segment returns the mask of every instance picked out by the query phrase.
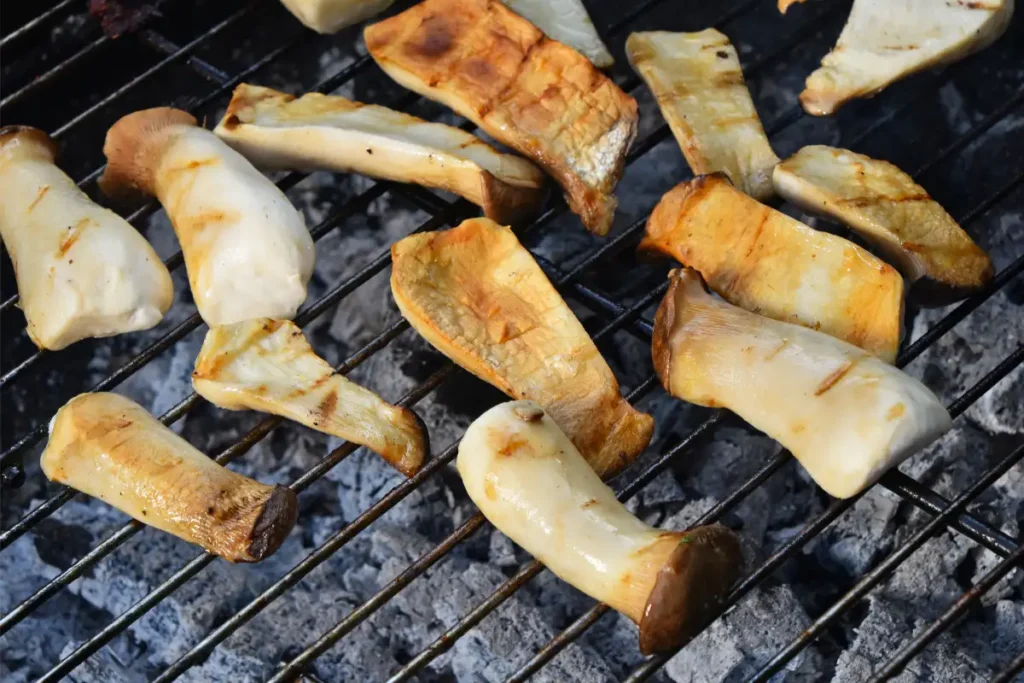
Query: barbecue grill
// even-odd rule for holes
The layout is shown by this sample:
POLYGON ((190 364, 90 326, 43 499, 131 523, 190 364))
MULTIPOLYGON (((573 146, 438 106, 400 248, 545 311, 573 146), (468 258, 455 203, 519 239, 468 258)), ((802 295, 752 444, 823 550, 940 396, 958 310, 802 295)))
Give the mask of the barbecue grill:
MULTIPOLYGON (((645 1, 586 3, 617 61, 612 77, 641 102, 641 129, 619 190, 621 210, 609 239, 587 236, 559 197, 552 197, 539 219, 515 229, 592 334, 633 401, 658 417, 658 434, 648 452, 612 483, 621 500, 664 526, 700 525, 723 519, 751 541, 747 573, 728 595, 728 613, 674 658, 640 655, 617 642, 630 627, 559 582, 493 531, 471 505, 450 468, 464 426, 500 397, 421 343, 396 312, 387 289, 388 244, 411 232, 446 228, 479 211, 467 202, 417 187, 327 174, 282 173, 274 179, 304 211, 320 253, 309 299, 296 320, 337 369, 421 413, 435 448, 423 470, 406 481, 351 444, 333 442, 272 416, 218 411, 190 392, 188 373, 205 330, 183 281, 182 257, 155 202, 117 208, 154 243, 175 275, 176 301, 163 324, 147 332, 79 343, 59 352, 37 351, 27 338, 6 253, 2 281, 3 526, 0 535, 1 669, 10 680, 257 680, 666 680, 769 679, 786 670, 829 679, 866 618, 866 602, 900 598, 887 587, 926 545, 966 542, 970 560, 938 571, 957 588, 910 607, 914 617, 899 637, 861 662, 863 679, 943 680, 927 652, 969 650, 981 638, 987 670, 956 674, 1011 680, 1024 669, 1024 641, 976 636, 991 626, 993 591, 1023 616, 1020 484, 1024 443, 1024 289, 1021 220, 1024 143, 1012 131, 1024 118, 1024 27, 1019 12, 1006 35, 990 49, 953 66, 921 74, 823 120, 804 116, 795 99, 803 80, 838 35, 850 3, 806 3, 781 17, 769 0, 713 3, 645 1), (915 176, 991 254, 999 272, 987 289, 947 309, 921 311, 908 301, 907 334, 898 363, 941 395, 955 420, 955 432, 857 498, 834 501, 815 488, 788 456, 724 411, 689 406, 664 396, 649 363, 652 313, 666 290, 664 266, 638 263, 632 253, 657 198, 690 174, 656 107, 621 54, 626 34, 643 29, 697 30, 714 25, 732 37, 769 136, 781 157, 817 141, 891 160, 915 176), (117 390, 134 396, 204 451, 262 481, 287 483, 301 495, 298 528, 276 556, 259 565, 234 567, 43 479, 37 462, 49 418, 64 401, 85 390, 117 390), (807 623, 760 623, 758 655, 716 661, 700 657, 753 593, 786 584, 817 587, 800 595, 807 623), (854 576, 826 565, 812 549, 885 510, 884 524, 860 531, 874 550, 854 576), (430 529, 394 529, 389 512, 419 509, 430 529), (462 597, 468 584, 451 580, 467 567, 490 578, 489 588, 462 597), (382 524, 398 549, 361 572, 369 547, 379 556, 382 524), (765 534, 766 520, 789 499, 787 533, 765 534), (520 631, 510 648, 495 647, 494 631, 520 631), (730 449, 742 451, 726 468, 714 462, 730 449), (180 621, 166 623, 169 603, 180 621)), ((4 4, 0 118, 46 129, 62 144, 58 163, 94 197, 105 129, 127 111, 172 104, 214 122, 237 83, 248 81, 298 91, 335 92, 472 129, 471 125, 393 84, 365 54, 356 27, 324 38, 305 30, 274 2, 167 0, 141 26, 107 38, 81 0, 4 4)))

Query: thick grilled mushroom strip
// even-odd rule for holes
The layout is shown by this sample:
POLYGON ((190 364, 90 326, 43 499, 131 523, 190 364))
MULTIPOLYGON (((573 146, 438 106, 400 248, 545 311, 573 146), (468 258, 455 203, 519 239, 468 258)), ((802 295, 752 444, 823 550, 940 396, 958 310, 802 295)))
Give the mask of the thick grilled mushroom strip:
POLYGON ((1014 8, 1014 0, 959 1, 929 0, 855 0, 851 12, 835 47, 822 61, 821 66, 808 77, 800 99, 805 110, 812 115, 829 115, 851 99, 872 96, 895 82, 923 70, 955 62, 990 45, 1004 33, 1009 24, 1014 8))
POLYGON ((508 225, 536 215, 544 196, 545 175, 530 162, 510 154, 503 154, 459 128, 430 122, 383 107, 363 104, 341 97, 309 93, 299 98, 267 88, 244 84, 237 86, 224 118, 213 132, 260 168, 282 170, 326 170, 360 173, 374 177, 419 184, 453 192, 482 207, 489 218, 508 225))
POLYGON ((422 464, 428 449, 427 431, 421 420, 410 410, 388 404, 374 393, 346 379, 315 353, 299 328, 293 322, 257 319, 210 329, 197 359, 192 377, 196 392, 214 404, 230 410, 251 409, 282 416, 323 432, 369 447, 406 476, 414 474, 422 464))
POLYGON ((662 197, 648 221, 641 249, 668 255, 700 272, 712 289, 732 303, 753 312, 819 330, 866 349, 891 363, 895 360, 901 333, 904 286, 898 271, 862 248, 837 236, 815 230, 786 215, 760 203, 734 188, 725 177, 717 173, 682 183, 662 197))
POLYGON ((598 68, 606 69, 614 64, 614 58, 602 41, 582 1, 578 0, 501 0, 505 5, 543 31, 549 37, 574 49, 586 57, 598 68))
POLYGON ((695 33, 676 33, 661 31, 632 33, 626 43, 627 55, 634 69, 644 80, 654 95, 695 176, 723 171, 739 189, 760 200, 765 200, 774 195, 771 178, 772 169, 779 160, 770 145, 744 80, 737 53, 725 35, 713 28, 695 33))
POLYGON ((946 305, 984 287, 993 278, 994 268, 988 256, 938 203, 908 175, 893 164, 849 151, 821 145, 806 146, 775 168, 773 178, 778 194, 806 211, 835 218, 879 247, 914 285, 912 290, 920 302, 932 305, 946 305))
POLYGON ((495 0, 427 0, 398 15, 367 27, 364 36, 368 51, 386 73, 407 88, 445 104, 498 139, 536 162, 561 184, 570 208, 580 216, 587 229, 600 236, 609 233, 617 201, 612 192, 623 171, 626 154, 637 132, 637 103, 575 50, 545 36, 543 32, 495 0))
POLYGON ((535 400, 547 409, 599 475, 606 478, 634 460, 650 441, 655 423, 650 416, 636 411, 619 393, 619 384, 593 342, 527 250, 521 246, 512 231, 487 219, 472 219, 451 230, 410 236, 393 245, 392 291, 401 313, 427 341, 462 367, 512 397, 535 400))
POLYGON ((493 407, 470 425, 458 449, 457 468, 469 495, 491 523, 571 585, 626 615, 640 626, 640 649, 645 653, 670 650, 686 641, 720 611, 722 599, 742 570, 743 560, 737 536, 722 525, 703 526, 688 532, 661 531, 635 518, 594 472, 554 421, 533 401, 517 401, 493 407))
POLYGON ((173 108, 143 110, 123 117, 108 131, 104 151, 109 164, 99 183, 104 192, 113 196, 137 190, 157 197, 169 215, 182 248, 192 292, 201 316, 210 325, 221 325, 259 317, 292 318, 306 297, 306 286, 313 270, 315 250, 301 214, 291 205, 283 193, 244 158, 210 132, 198 126, 193 116, 173 108))
POLYGON ((145 524, 163 530, 233 562, 256 562, 274 553, 296 522, 297 504, 295 493, 286 487, 265 485, 222 467, 163 425, 141 406, 124 397, 108 393, 88 393, 77 396, 60 409, 50 425, 50 438, 40 461, 46 477, 100 499, 145 524))
POLYGON ((333 33, 384 11, 393 4, 394 0, 281 0, 283 5, 305 26, 321 34, 333 33))
POLYGON ((853 497, 888 471, 950 429, 951 417, 935 396, 917 380, 856 347, 819 332, 753 314, 708 295, 697 271, 687 269, 670 273, 671 285, 656 315, 652 352, 655 369, 669 394, 700 405, 728 408, 787 448, 826 492, 841 498, 853 497))
POLYGON ((162 318, 174 299, 170 274, 148 242, 119 215, 94 203, 55 164, 56 146, 44 131, 24 126, 11 126, 0 129, 0 231, 13 265, 29 336, 38 347, 56 351, 84 338, 103 337, 154 327, 162 318))

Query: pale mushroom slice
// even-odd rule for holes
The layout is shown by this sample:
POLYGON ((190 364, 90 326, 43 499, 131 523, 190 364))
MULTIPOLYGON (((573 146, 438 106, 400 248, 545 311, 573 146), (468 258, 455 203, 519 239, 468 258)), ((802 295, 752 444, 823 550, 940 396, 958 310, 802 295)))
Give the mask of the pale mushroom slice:
POLYGON ((939 204, 907 174, 891 163, 833 147, 814 145, 803 148, 775 168, 773 178, 777 193, 806 211, 834 218, 876 245, 902 272, 913 285, 912 292, 922 304, 946 305, 984 287, 994 276, 994 267, 989 257, 939 204))
POLYGON ((19 290, 19 304, 26 317, 28 335, 38 347, 56 351, 85 338, 104 337, 151 328, 159 323, 173 301, 173 286, 169 272, 148 242, 119 215, 94 203, 55 163, 56 145, 43 130, 22 126, 10 126, 0 129, 0 234, 11 258, 19 290))
POLYGON ((902 278, 896 270, 861 247, 832 234, 816 231, 799 221, 754 200, 732 186, 724 175, 716 174, 681 183, 664 195, 650 216, 640 250, 665 254, 700 272, 712 289, 730 302, 752 312, 824 332, 862 348, 889 362, 894 362, 901 337, 904 294, 902 278))
POLYGON ((106 502, 144 524, 157 528, 201 547, 232 562, 256 562, 274 553, 295 524, 297 513, 296 493, 286 487, 266 485, 222 467, 186 442, 135 402, 112 393, 88 393, 79 395, 63 406, 50 423, 50 438, 40 460, 46 477, 106 502))
POLYGON ((822 333, 752 314, 708 294, 698 273, 691 269, 670 272, 670 287, 656 315, 652 349, 653 363, 664 387, 672 396, 701 405, 727 408, 786 447, 825 491, 841 499, 856 495, 881 476, 952 428, 950 415, 931 391, 917 380, 856 347, 822 333))
POLYGON ((743 570, 743 559, 737 535, 722 525, 703 526, 687 532, 666 531, 651 527, 633 516, 594 472, 570 440, 537 402, 508 402, 490 409, 470 425, 459 447, 456 465, 468 494, 491 523, 569 584, 624 614, 639 625, 640 650, 645 654, 668 651, 680 646, 720 613, 728 588, 743 570))
POLYGON ((402 314, 426 340, 460 366, 514 398, 532 399, 543 405, 567 433, 599 476, 607 477, 629 464, 649 444, 654 428, 653 418, 634 409, 620 394, 619 383, 589 336, 534 260, 509 229, 484 218, 467 220, 452 230, 412 235, 393 245, 392 292, 402 314))
POLYGON ((235 91, 224 118, 213 132, 255 164, 263 169, 354 172, 395 181, 416 183, 453 192, 482 207, 486 216, 502 223, 517 223, 536 214, 544 197, 545 175, 530 162, 510 154, 503 154, 459 128, 430 122, 380 106, 367 105, 341 97, 309 93, 299 98, 264 87, 242 84, 235 91))
POLYGON ((713 28, 695 33, 677 33, 662 31, 632 33, 626 43, 626 53, 633 68, 650 88, 694 175, 724 172, 741 191, 764 201, 774 195, 771 179, 772 169, 779 160, 772 149, 744 80, 738 56, 727 36, 713 28))
POLYGON ((138 111, 121 118, 107 133, 104 150, 109 165, 99 183, 108 196, 140 191, 157 197, 167 212, 182 248, 191 289, 201 316, 211 327, 259 317, 291 318, 304 301, 315 258, 314 245, 303 218, 279 188, 210 131, 201 128, 190 114, 170 107, 138 111))
POLYGON ((282 4, 305 26, 321 34, 330 34, 382 12, 392 5, 395 0, 281 0, 282 4))
POLYGON ((429 449, 426 428, 418 416, 408 409, 388 404, 373 392, 345 378, 314 352, 301 330, 292 322, 267 319, 257 319, 209 329, 195 364, 192 380, 196 392, 217 406, 232 410, 250 409, 281 416, 325 433, 368 447, 405 475, 410 476, 420 468, 429 449))
POLYGON ((586 57, 598 68, 606 69, 614 64, 614 59, 606 46, 602 41, 583 3, 579 0, 501 0, 504 4, 539 28, 549 37, 571 47, 586 57))
POLYGON ((444 104, 541 166, 562 186, 569 207, 580 216, 586 229, 602 237, 610 230, 618 200, 611 194, 622 174, 628 150, 637 133, 637 103, 574 49, 551 39, 525 19, 493 0, 426 0, 407 11, 367 27, 363 33, 367 49, 379 66, 401 85, 444 104))
POLYGON ((821 62, 821 66, 808 77, 800 99, 805 110, 812 115, 830 115, 849 100, 874 95, 893 83, 922 70, 955 62, 990 45, 1004 33, 1011 19, 1014 7, 1014 0, 988 0, 983 2, 920 0, 855 0, 851 12, 835 47, 821 62))

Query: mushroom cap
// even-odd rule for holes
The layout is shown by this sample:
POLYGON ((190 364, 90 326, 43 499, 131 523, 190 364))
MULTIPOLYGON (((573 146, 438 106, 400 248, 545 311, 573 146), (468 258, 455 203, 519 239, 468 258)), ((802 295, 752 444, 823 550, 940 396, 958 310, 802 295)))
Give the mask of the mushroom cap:
POLYGON ((640 623, 639 643, 642 654, 668 651, 680 646, 691 638, 720 611, 725 597, 731 585, 743 569, 743 559, 737 534, 719 523, 698 528, 686 533, 659 573, 654 587, 649 596, 640 623))

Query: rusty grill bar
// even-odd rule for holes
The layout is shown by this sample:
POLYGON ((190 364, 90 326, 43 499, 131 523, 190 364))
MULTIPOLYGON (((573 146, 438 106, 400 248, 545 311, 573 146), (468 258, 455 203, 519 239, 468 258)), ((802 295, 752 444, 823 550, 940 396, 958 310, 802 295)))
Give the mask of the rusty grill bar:
MULTIPOLYGON (((895 674, 1024 559, 1022 543, 967 511, 971 503, 1024 456, 1024 444, 1019 444, 952 501, 895 469, 878 483, 931 516, 930 521, 905 543, 865 574, 860 581, 761 668, 754 680, 768 680, 935 534, 949 527, 998 555, 1002 560, 946 611, 876 670, 878 680, 895 674)), ((252 15, 261 18, 268 9, 260 3, 245 3, 181 45, 151 27, 120 38, 151 50, 157 61, 50 130, 55 138, 68 137, 99 112, 153 82, 173 66, 185 66, 211 87, 190 95, 183 107, 198 114, 223 103, 231 88, 269 66, 282 63, 306 34, 295 25, 282 32, 284 39, 240 70, 228 70, 198 54, 209 42, 252 15)), ((172 681, 203 660, 221 643, 456 457, 457 440, 432 456, 418 474, 394 487, 156 677, 158 681, 172 681)), ((626 306, 580 280, 591 270, 636 245, 646 217, 637 220, 568 269, 537 255, 537 260, 563 295, 599 316, 605 323, 592 333, 596 341, 623 330, 648 343, 653 329, 645 314, 665 293, 663 283, 626 306)), ((308 665, 487 523, 478 512, 323 634, 309 634, 309 646, 283 665, 272 681, 312 678, 308 665)), ((465 200, 450 202, 420 188, 377 181, 310 229, 318 240, 389 192, 431 216, 413 231, 442 229, 478 212, 465 200)), ((60 680, 217 558, 203 552, 55 664, 40 680, 60 680)), ((544 569, 532 560, 391 676, 390 681, 406 680, 448 649, 544 569)), ((0 637, 143 529, 143 525, 131 520, 1 618, 0 637)), ((735 604, 857 502, 860 497, 834 501, 748 574, 732 589, 727 604, 735 604)), ((0 112, 6 118, 11 107, 25 107, 83 69, 115 40, 100 35, 0 100, 0 112)), ((621 500, 630 499, 677 459, 735 418, 723 410, 712 410, 705 421, 665 451, 642 472, 629 468, 617 492, 621 500)), ((899 355, 898 364, 902 368, 1021 274, 1024 255, 999 272, 989 287, 959 304, 899 355)), ((757 81, 765 69, 783 61, 803 40, 845 10, 843 2, 808 10, 809 19, 771 51, 743 65, 747 81, 757 81)), ((914 171, 915 178, 940 164, 955 163, 955 156, 1017 109, 1024 100, 1024 90, 1005 101, 914 171)), ((300 312, 296 322, 304 326, 329 310, 391 264, 386 250, 300 312)), ((195 312, 91 389, 110 390, 203 324, 195 312)), ((509 680, 526 681, 609 610, 597 604, 536 653, 509 680)), ((792 460, 783 450, 696 521, 694 527, 719 519, 792 460)), ((7 53, 40 36, 77 9, 71 0, 62 0, 0 39, 0 50, 7 53)), ((955 419, 1024 361, 1024 346, 1020 346, 947 407, 955 419)), ((5 487, 17 482, 25 453, 45 438, 48 415, 39 415, 37 423, 0 452, 5 487)), ((0 534, 1 551, 72 499, 74 492, 64 487, 0 534)), ((410 327, 400 319, 335 366, 343 374, 349 373, 410 327)), ((215 458, 222 465, 239 458, 283 421, 268 415, 215 458)), ((968 226, 1021 186, 1024 173, 1018 172, 957 219, 968 226)), ((358 448, 345 442, 289 485, 300 493, 358 448)), ((317 91, 331 93, 374 66, 364 55, 313 87, 317 91)), ((448 362, 396 403, 407 406, 415 404, 460 370, 448 362)), ((9 365, 0 378, 0 389, 21 381, 47 352, 36 351, 9 365)), ((632 22, 665 0, 647 0, 601 32, 620 43, 632 22)), ((663 122, 635 144, 628 161, 632 163, 670 136, 663 122)), ((920 81, 916 97, 923 96, 972 63, 971 58, 920 81)), ((559 198, 533 223, 516 231, 523 239, 565 213, 566 206, 559 198)), ((772 138, 802 119, 798 105, 765 123, 772 138)), ((159 417, 167 425, 180 420, 202 400, 193 393, 159 417)), ((629 674, 627 681, 645 681, 669 659, 653 655, 629 674)), ((714 24, 721 28, 752 10, 757 0, 746 0, 729 7, 714 24)), ((628 392, 630 402, 640 402, 658 387, 652 375, 628 392)), ((152 200, 126 216, 137 225, 160 209, 152 200)), ((883 116, 842 144, 852 147, 888 122, 883 116)), ((1006 681, 1024 669, 1024 657, 1016 657, 999 676, 1006 681)), ((420 98, 408 93, 385 105, 404 110, 420 98)), ((307 174, 289 173, 276 182, 283 189, 291 188, 307 174)), ((628 93, 640 89, 640 80, 631 74, 618 82, 628 93)), ((82 175, 79 185, 90 190, 103 167, 82 175)), ((0 305, 3 315, 18 303, 14 293, 0 305)), ((172 270, 182 265, 179 251, 165 261, 172 270)), ((164 4, 166 13, 186 3, 180 0, 164 4)), ((168 104, 152 98, 145 106, 168 104)), ((897 112, 915 103, 910 98, 897 112)))

